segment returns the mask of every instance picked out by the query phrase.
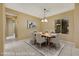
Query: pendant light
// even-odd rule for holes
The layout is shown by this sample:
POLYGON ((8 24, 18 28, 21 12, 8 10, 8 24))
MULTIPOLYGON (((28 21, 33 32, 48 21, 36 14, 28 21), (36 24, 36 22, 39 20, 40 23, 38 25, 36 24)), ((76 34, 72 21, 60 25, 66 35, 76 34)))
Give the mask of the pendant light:
POLYGON ((48 22, 47 18, 46 17, 46 11, 47 11, 44 7, 44 16, 42 20, 40 21, 43 22, 48 22))

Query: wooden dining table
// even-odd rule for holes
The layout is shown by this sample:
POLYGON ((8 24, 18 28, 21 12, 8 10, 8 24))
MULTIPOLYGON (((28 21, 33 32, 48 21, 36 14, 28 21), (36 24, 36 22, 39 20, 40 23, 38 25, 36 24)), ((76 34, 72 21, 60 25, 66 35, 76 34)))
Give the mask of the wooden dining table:
POLYGON ((47 33, 37 32, 43 36, 50 38, 51 38, 57 35, 56 33, 47 33))
POLYGON ((46 38, 47 42, 48 46, 49 45, 51 38, 56 38, 54 37, 58 34, 54 33, 45 33, 39 32, 37 33, 41 34, 41 36, 46 38))

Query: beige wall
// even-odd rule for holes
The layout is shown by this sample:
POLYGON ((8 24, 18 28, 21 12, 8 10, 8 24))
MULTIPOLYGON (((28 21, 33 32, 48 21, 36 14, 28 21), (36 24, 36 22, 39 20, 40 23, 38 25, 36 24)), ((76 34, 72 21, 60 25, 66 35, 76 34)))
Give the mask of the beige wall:
POLYGON ((21 13, 19 13, 16 21, 16 24, 17 28, 16 26, 17 30, 17 34, 19 39, 23 39, 30 38, 33 31, 37 30, 38 32, 40 29, 40 23, 38 22, 40 22, 38 18, 32 17, 28 15, 21 13), (27 20, 36 22, 37 26, 36 28, 31 29, 27 29, 27 20))
POLYGON ((69 19, 68 18, 69 22, 69 34, 64 34, 61 36, 65 39, 64 40, 72 41, 73 42, 74 41, 73 37, 73 33, 74 29, 73 30, 74 26, 74 10, 73 10, 59 14, 52 16, 48 17, 48 23, 40 23, 40 22, 39 18, 37 18, 33 16, 28 15, 20 12, 14 11, 16 10, 7 9, 7 12, 12 13, 17 15, 17 19, 15 20, 16 22, 16 26, 17 32, 16 30, 17 34, 17 38, 20 39, 25 39, 30 37, 32 32, 35 30, 44 31, 49 31, 50 32, 55 30, 54 26, 55 26, 54 22, 56 21, 54 20, 65 18, 63 17, 68 17, 69 19), (27 22, 26 21, 28 20, 35 21, 37 24, 37 28, 35 29, 27 29, 27 22))
POLYGON ((74 32, 73 28, 74 30, 74 10, 72 10, 67 12, 66 12, 52 16, 48 17, 48 23, 42 23, 41 22, 43 31, 49 31, 50 32, 55 31, 55 20, 59 19, 63 19, 64 17, 68 17, 69 25, 69 33, 67 34, 62 34, 62 38, 65 40, 72 41, 73 42, 74 41, 73 36, 74 32))
POLYGON ((69 34, 67 36, 66 34, 61 36, 65 39, 63 40, 69 40, 67 41, 73 42, 77 45, 75 46, 79 48, 79 4, 75 4, 75 9, 67 12, 56 15, 52 16, 51 15, 48 19, 48 23, 41 23, 42 25, 42 27, 41 27, 43 31, 50 31, 50 32, 55 30, 54 25, 54 21, 57 19, 61 19, 65 17, 66 16, 67 17, 68 15, 69 19, 69 34))
POLYGON ((17 18, 15 19, 16 23, 16 27, 17 31, 16 30, 17 36, 17 38, 20 39, 25 39, 31 37, 31 32, 35 31, 33 30, 44 31, 49 31, 50 32, 55 30, 54 26, 55 26, 54 22, 55 24, 55 20, 65 18, 63 17, 68 17, 69 23, 69 33, 67 34, 62 34, 63 40, 66 40, 76 43, 76 46, 79 47, 79 35, 78 37, 79 30, 78 26, 79 22, 79 4, 76 4, 75 6, 75 10, 73 10, 62 13, 52 16, 48 17, 48 23, 41 23, 39 19, 39 18, 26 14, 20 12, 10 9, 6 9, 6 12, 12 13, 17 15, 17 18), (35 21, 37 24, 37 28, 35 29, 27 29, 27 25, 26 24, 28 23, 24 22, 28 20, 35 21))
POLYGON ((11 13, 16 15, 18 17, 15 19, 16 25, 16 31, 17 39, 23 39, 30 38, 33 31, 38 30, 36 31, 40 31, 40 22, 39 18, 26 14, 20 12, 10 9, 6 8, 6 12, 11 13), (28 29, 27 28, 27 20, 36 22, 37 26, 36 28, 28 29))
POLYGON ((76 3, 75 5, 75 9, 64 13, 59 14, 52 16, 48 17, 48 23, 41 23, 42 32, 43 31, 51 31, 49 32, 54 31, 55 27, 54 29, 54 21, 57 19, 61 19, 65 17, 66 16, 67 17, 68 15, 69 19, 68 18, 69 22, 69 34, 67 36, 66 34, 61 36, 65 39, 63 40, 69 40, 67 41, 73 42, 77 45, 75 46, 79 48, 79 3, 76 3))
POLYGON ((74 27, 75 32, 74 30, 74 36, 75 42, 77 47, 79 47, 79 4, 75 4, 75 10, 74 19, 74 23, 75 29, 74 27))
POLYGON ((5 10, 4 5, 0 3, 0 55, 3 55, 4 47, 4 43, 3 42, 5 38, 5 10))

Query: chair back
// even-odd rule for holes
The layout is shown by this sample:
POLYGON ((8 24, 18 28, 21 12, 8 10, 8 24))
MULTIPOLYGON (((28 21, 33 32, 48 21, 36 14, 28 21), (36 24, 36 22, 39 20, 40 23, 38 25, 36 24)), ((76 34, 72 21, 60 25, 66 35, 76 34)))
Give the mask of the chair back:
POLYGON ((38 33, 36 35, 36 42, 41 43, 46 41, 44 37, 40 36, 42 35, 38 33))
POLYGON ((56 37, 55 38, 51 38, 50 42, 56 43, 60 43, 61 36, 62 35, 58 34, 54 36, 56 37))
POLYGON ((36 33, 38 32, 34 31, 32 34, 32 39, 34 39, 35 41, 36 37, 36 33))
POLYGON ((60 44, 61 35, 59 34, 57 34, 55 38, 51 38, 50 42, 54 43, 56 47, 56 48, 60 48, 61 45, 60 44))

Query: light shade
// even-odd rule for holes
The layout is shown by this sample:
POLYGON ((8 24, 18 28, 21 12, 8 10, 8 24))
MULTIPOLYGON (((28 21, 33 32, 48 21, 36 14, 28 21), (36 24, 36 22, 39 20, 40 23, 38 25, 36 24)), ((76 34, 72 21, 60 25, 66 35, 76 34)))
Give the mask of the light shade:
POLYGON ((48 20, 46 18, 46 9, 44 7, 44 16, 42 20, 40 21, 43 22, 48 22, 48 20))
POLYGON ((41 21, 42 22, 44 22, 43 18, 41 21))
POLYGON ((48 22, 48 20, 46 19, 42 19, 41 22, 48 22))
POLYGON ((44 22, 48 22, 48 20, 46 19, 44 19, 44 22))

